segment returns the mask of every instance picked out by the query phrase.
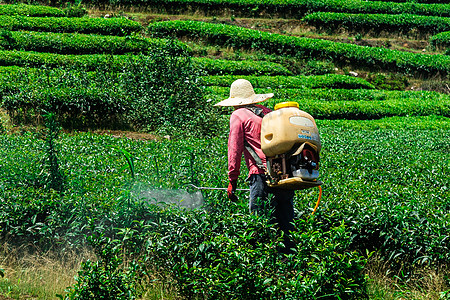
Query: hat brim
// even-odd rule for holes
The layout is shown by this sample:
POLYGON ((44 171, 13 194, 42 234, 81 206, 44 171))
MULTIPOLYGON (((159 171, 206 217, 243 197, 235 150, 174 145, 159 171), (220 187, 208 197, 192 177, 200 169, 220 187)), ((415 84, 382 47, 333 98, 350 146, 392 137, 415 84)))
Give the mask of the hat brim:
POLYGON ((269 93, 267 94, 256 94, 252 97, 248 98, 229 98, 215 104, 214 106, 243 106, 262 102, 268 99, 273 97, 274 95, 273 93, 269 93))

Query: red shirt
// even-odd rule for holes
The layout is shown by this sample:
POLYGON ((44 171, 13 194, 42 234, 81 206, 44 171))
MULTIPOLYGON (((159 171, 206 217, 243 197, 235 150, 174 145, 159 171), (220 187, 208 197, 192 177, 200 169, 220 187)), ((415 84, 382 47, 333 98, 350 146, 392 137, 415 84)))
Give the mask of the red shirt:
MULTIPOLYGON (((250 175, 255 174, 265 174, 264 170, 259 168, 251 155, 244 146, 244 138, 256 152, 261 159, 264 165, 266 165, 266 158, 261 149, 260 136, 262 118, 254 114, 253 112, 246 108, 242 107, 235 110, 230 117, 230 130, 228 142, 228 175, 230 181, 238 179, 240 172, 242 153, 244 153, 244 158, 250 175)), ((270 109, 261 105, 255 105, 263 110, 264 115, 270 112, 270 109)))

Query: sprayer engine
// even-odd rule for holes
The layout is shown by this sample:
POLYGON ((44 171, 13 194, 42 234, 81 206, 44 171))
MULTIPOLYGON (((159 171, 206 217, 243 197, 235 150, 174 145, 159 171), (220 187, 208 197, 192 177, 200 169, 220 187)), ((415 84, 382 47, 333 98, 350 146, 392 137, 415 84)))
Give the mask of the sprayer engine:
POLYGON ((294 154, 284 154, 273 157, 267 157, 267 168, 271 181, 275 183, 285 179, 294 177, 303 179, 304 180, 316 180, 319 175, 319 155, 313 147, 305 143, 293 149, 297 149, 294 154))
POLYGON ((322 183, 316 179, 319 177, 319 164, 321 144, 318 129, 312 116, 305 112, 299 110, 297 102, 285 102, 276 105, 275 110, 264 116, 261 129, 261 148, 266 156, 267 162, 267 172, 269 176, 269 185, 289 189, 303 189, 319 185, 322 183))

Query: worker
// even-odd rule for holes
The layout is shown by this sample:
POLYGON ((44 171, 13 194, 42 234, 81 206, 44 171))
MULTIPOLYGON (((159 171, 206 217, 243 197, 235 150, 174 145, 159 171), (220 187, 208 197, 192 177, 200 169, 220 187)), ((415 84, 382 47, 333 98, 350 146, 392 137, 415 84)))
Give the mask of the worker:
POLYGON ((268 187, 266 180, 266 159, 264 154, 261 149, 261 140, 260 136, 262 119, 263 116, 271 111, 268 107, 257 104, 275 96, 271 93, 265 94, 255 94, 252 84, 248 80, 238 79, 231 84, 229 97, 214 106, 234 107, 234 110, 230 117, 230 128, 228 142, 228 174, 229 184, 227 190, 228 198, 232 201, 237 201, 236 191, 238 178, 240 174, 240 170, 242 155, 244 153, 244 159, 249 172, 248 180, 250 189, 249 209, 251 213, 259 214, 263 214, 268 205, 272 212, 271 221, 276 222, 284 234, 283 241, 285 246, 279 249, 280 253, 288 254, 293 252, 294 246, 288 235, 295 229, 293 224, 294 214, 293 200, 294 196, 294 190, 285 190, 268 187), (273 195, 269 204, 269 194, 273 195))

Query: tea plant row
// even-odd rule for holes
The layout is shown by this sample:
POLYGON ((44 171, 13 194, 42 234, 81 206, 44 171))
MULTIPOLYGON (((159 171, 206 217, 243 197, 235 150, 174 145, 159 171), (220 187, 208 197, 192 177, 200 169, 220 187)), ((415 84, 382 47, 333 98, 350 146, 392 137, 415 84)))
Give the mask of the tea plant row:
MULTIPOLYGON (((393 2, 404 2, 421 3, 426 3, 431 4, 442 3, 444 4, 448 2, 445 0, 376 0, 376 1, 393 2)), ((373 0, 369 0, 371 1, 373 0)))
POLYGON ((331 59, 337 63, 344 63, 348 65, 356 65, 360 68, 369 67, 377 67, 389 71, 401 72, 407 74, 420 75, 426 77, 436 75, 446 76, 450 70, 450 58, 445 55, 431 55, 411 53, 376 47, 365 47, 352 44, 334 42, 325 40, 281 35, 230 25, 221 25, 202 22, 188 21, 168 21, 150 24, 147 30, 157 37, 175 36, 201 39, 213 44, 249 49, 259 50, 267 53, 306 58, 315 58, 331 59))
POLYGON ((410 2, 402 3, 375 1, 343 0, 267 0, 263 1, 249 0, 155 0, 148 1, 134 0, 109 1, 91 0, 88 2, 97 5, 129 5, 149 7, 171 13, 175 13, 179 11, 200 11, 205 14, 210 15, 214 15, 226 9, 232 12, 235 17, 271 17, 276 16, 284 18, 300 18, 311 12, 323 11, 353 13, 390 14, 399 14, 406 13, 431 16, 450 16, 450 6, 448 3, 436 4, 430 4, 414 3, 410 2))
MULTIPOLYGON (((431 115, 450 116, 450 98, 446 95, 435 92, 412 92, 373 90, 356 89, 352 90, 342 89, 283 89, 258 89, 258 92, 273 92, 275 96, 267 101, 267 105, 273 108, 277 102, 290 101, 298 102, 301 109, 320 119, 376 119, 391 116, 426 116, 431 115)), ((227 88, 216 88, 212 87, 207 90, 211 98, 217 102, 221 99, 227 96, 227 88)))
MULTIPOLYGON (((39 115, 39 111, 57 111, 68 120, 78 120, 80 126, 105 124, 107 120, 129 116, 133 109, 136 98, 135 93, 130 90, 126 79, 132 75, 132 64, 128 64, 129 72, 112 73, 107 69, 103 72, 79 73, 68 70, 41 70, 12 68, 10 73, 3 72, 1 89, 3 94, 2 105, 9 113, 12 119, 17 122, 29 122, 33 119, 24 116, 39 115), (83 125, 83 119, 87 122, 83 125)), ((347 119, 367 119, 398 115, 435 115, 450 116, 449 97, 435 92, 391 91, 364 89, 367 83, 348 76, 336 75, 292 77, 290 81, 285 77, 260 77, 261 81, 254 82, 257 92, 274 92, 276 97, 266 103, 271 107, 278 101, 297 101, 301 108, 319 118, 332 119, 342 118, 347 119), (296 85, 300 88, 291 88, 296 85)), ((222 77, 202 77, 208 85, 221 79, 223 87, 207 86, 205 92, 209 103, 216 103, 222 98, 228 97, 230 76, 222 77)))
MULTIPOLYGON (((142 58, 135 60, 128 60, 123 66, 123 72, 111 71, 111 64, 105 64, 103 68, 95 72, 84 72, 78 69, 69 69, 65 70, 53 69, 43 70, 13 67, 3 68, 1 77, 2 105, 9 113, 12 119, 17 122, 31 122, 33 115, 38 115, 43 111, 57 111, 67 120, 78 120, 78 126, 98 126, 112 119, 127 119, 134 110, 139 91, 132 91, 130 84, 137 64, 151 68, 152 62, 142 58)), ((289 76, 259 77, 255 82, 256 91, 261 93, 274 92, 276 97, 266 103, 272 108, 277 101, 297 101, 301 108, 319 118, 334 119, 340 118, 349 119, 367 119, 398 115, 439 115, 450 116, 449 96, 434 92, 396 91, 376 90, 364 80, 342 75, 325 75, 323 76, 289 76)), ((228 97, 229 85, 234 80, 233 76, 207 76, 197 83, 206 86, 205 97, 212 104, 222 99, 228 97), (222 86, 214 86, 210 84, 218 84, 222 86)), ((145 81, 146 76, 141 76, 141 80, 145 81)), ((251 79, 252 77, 238 76, 251 79)))
POLYGON ((70 6, 64 9, 48 6, 38 5, 16 4, 2 4, 0 7, 0 15, 20 16, 35 17, 81 17, 87 14, 86 10, 80 7, 70 6))
POLYGON ((204 84, 208 86, 214 86, 229 87, 233 82, 239 78, 249 80, 252 84, 254 88, 270 88, 274 89, 289 88, 316 88, 355 89, 374 89, 375 87, 364 79, 356 77, 336 74, 325 74, 327 75, 309 76, 259 76, 251 75, 247 76, 237 75, 215 76, 208 76, 203 78, 204 84))
POLYGON ((0 16, 0 28, 15 31, 19 30, 53 32, 75 32, 89 34, 111 35, 124 36, 140 31, 142 28, 141 24, 135 21, 124 18, 103 18, 75 17, 71 18, 59 17, 38 17, 16 16, 0 16))
MULTIPOLYGON (((35 51, 42 52, 64 54, 114 54, 112 55, 131 53, 133 54, 146 53, 155 47, 162 47, 170 42, 165 39, 153 39, 134 36, 95 35, 91 34, 69 33, 35 32, 37 31, 5 31, 0 32, 0 48, 7 50, 35 51)), ((189 51, 188 47, 184 44, 176 41, 171 41, 184 51, 189 51)))
MULTIPOLYGON (((202 84, 206 86, 229 87, 232 82, 240 78, 249 80, 255 88, 266 88, 270 89, 295 88, 323 88, 346 89, 365 89, 367 90, 374 89, 374 86, 362 78, 345 75, 335 74, 328 74, 324 75, 311 75, 307 76, 301 75, 292 75, 288 76, 276 75, 270 76, 258 75, 210 75, 201 77, 202 84)), ((93 81, 98 74, 96 71, 85 72, 85 70, 77 68, 59 69, 42 69, 26 67, 10 66, 0 67, 0 86, 5 94, 11 93, 33 82, 39 82, 52 81, 62 76, 69 78, 75 78, 83 76, 93 81)), ((119 71, 116 76, 119 76, 119 71)))
MULTIPOLYGON (((95 71, 103 66, 107 65, 113 70, 119 70, 125 66, 128 61, 139 60, 139 55, 115 55, 113 56, 105 54, 76 55, 19 51, 0 50, 0 66, 42 67, 49 68, 72 67, 90 71, 95 71)), ((280 75, 289 75, 293 73, 280 64, 263 61, 234 61, 199 57, 192 59, 197 69, 205 70, 208 74, 245 74, 280 75)), ((176 52, 183 52, 184 49, 177 48, 176 52)))
POLYGON ((402 34, 407 35, 414 31, 414 34, 424 36, 450 30, 450 18, 446 17, 442 17, 422 16, 404 13, 405 14, 355 14, 341 13, 315 12, 304 17, 302 20, 308 24, 322 29, 331 30, 336 30, 343 28, 355 32, 371 32, 378 33, 385 32, 402 34))
POLYGON ((431 37, 430 38, 430 44, 433 48, 438 49, 445 49, 450 47, 450 32, 448 31, 446 32, 442 32, 431 37))

